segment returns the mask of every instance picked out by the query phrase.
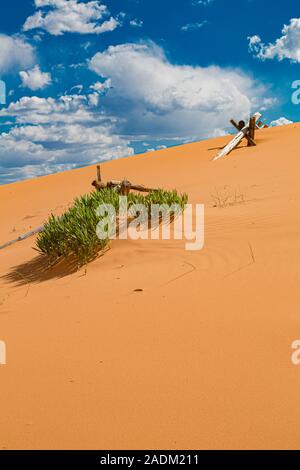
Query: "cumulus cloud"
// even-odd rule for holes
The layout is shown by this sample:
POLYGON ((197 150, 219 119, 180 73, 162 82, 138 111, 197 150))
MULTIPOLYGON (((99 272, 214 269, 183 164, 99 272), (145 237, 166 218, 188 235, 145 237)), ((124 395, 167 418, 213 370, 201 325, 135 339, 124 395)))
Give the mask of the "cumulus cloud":
POLYGON ((118 21, 114 18, 109 16, 109 12, 106 5, 102 4, 101 0, 94 0, 84 3, 77 0, 35 0, 35 5, 38 10, 31 16, 26 19, 23 29, 25 31, 36 29, 42 29, 53 35, 58 36, 67 32, 83 34, 99 34, 116 29, 118 25, 118 21))
POLYGON ((167 138, 195 136, 204 138, 213 128, 221 129, 228 126, 228 120, 234 116, 240 119, 249 115, 253 107, 253 103, 262 105, 264 101, 261 96, 265 90, 250 77, 238 70, 224 69, 217 66, 203 67, 196 67, 171 64, 160 47, 152 43, 114 45, 103 52, 97 54, 90 60, 90 68, 103 78, 111 79, 111 88, 102 100, 102 105, 117 115, 120 119, 120 132, 129 135, 138 135, 167 138))
POLYGON ((37 65, 32 69, 27 71, 23 71, 19 72, 20 77, 22 82, 22 86, 30 89, 34 91, 45 88, 46 87, 52 83, 52 81, 50 73, 45 73, 41 71, 38 65, 37 65))
POLYGON ((286 125, 294 123, 293 122, 284 117, 280 117, 279 119, 272 121, 270 125, 271 127, 282 126, 286 125))
POLYGON ((5 73, 10 71, 23 69, 32 66, 35 60, 35 56, 33 47, 22 37, 12 37, 4 34, 0 34, 0 74, 5 73))
POLYGON ((256 57, 262 60, 271 59, 277 59, 280 61, 287 59, 293 62, 300 63, 300 18, 293 18, 288 25, 284 25, 282 32, 282 36, 273 43, 265 44, 259 35, 256 35, 248 38, 249 42, 249 51, 256 57))
POLYGON ((88 95, 65 95, 57 99, 51 98, 24 97, 0 111, 0 117, 14 118, 16 124, 8 132, 0 134, 0 147, 1 177, 2 181, 9 181, 12 168, 17 169, 16 173, 23 177, 43 174, 49 172, 67 169, 119 157, 131 155, 135 153, 126 139, 117 135, 115 128, 115 119, 104 113, 94 109, 90 104, 88 95))

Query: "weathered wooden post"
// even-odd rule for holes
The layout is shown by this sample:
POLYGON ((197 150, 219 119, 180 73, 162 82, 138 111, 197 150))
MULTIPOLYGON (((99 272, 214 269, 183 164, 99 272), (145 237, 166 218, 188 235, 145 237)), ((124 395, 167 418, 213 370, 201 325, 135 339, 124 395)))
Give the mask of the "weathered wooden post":
POLYGON ((256 120, 255 116, 250 118, 249 127, 249 133, 248 135, 250 139, 248 141, 248 147, 256 145, 254 140, 255 138, 256 120))
POLYGON ((101 182, 101 169, 100 165, 97 165, 97 182, 101 182))
POLYGON ((130 192, 131 187, 132 187, 131 183, 127 180, 124 180, 121 182, 120 193, 123 196, 128 196, 128 195, 130 192))
MULTIPOLYGON (((229 154, 232 150, 236 148, 244 138, 248 138, 247 139, 249 143, 249 139, 255 144, 253 139, 250 137, 249 132, 250 125, 251 121, 251 118, 249 122, 249 123, 242 128, 239 132, 224 148, 219 151, 217 155, 213 158, 213 160, 217 160, 229 154)), ((256 126, 256 122, 261 118, 261 114, 259 113, 255 113, 253 117, 256 126)), ((235 127, 239 128, 239 125, 234 124, 235 127)), ((253 145, 252 142, 251 145, 253 145)))
MULTIPOLYGON (((240 131, 245 127, 245 123, 244 121, 240 121, 238 124, 234 121, 236 120, 231 119, 230 121, 233 126, 239 131, 240 131)), ((248 143, 248 145, 256 146, 256 145, 255 141, 251 138, 249 134, 245 134, 245 138, 247 139, 248 143)))
POLYGON ((122 195, 128 196, 131 190, 142 192, 151 192, 158 190, 153 188, 148 188, 144 186, 140 185, 133 185, 130 181, 126 180, 121 181, 111 180, 106 183, 102 181, 100 165, 97 165, 97 173, 96 180, 92 181, 92 185, 99 191, 105 188, 113 188, 117 191, 122 195))

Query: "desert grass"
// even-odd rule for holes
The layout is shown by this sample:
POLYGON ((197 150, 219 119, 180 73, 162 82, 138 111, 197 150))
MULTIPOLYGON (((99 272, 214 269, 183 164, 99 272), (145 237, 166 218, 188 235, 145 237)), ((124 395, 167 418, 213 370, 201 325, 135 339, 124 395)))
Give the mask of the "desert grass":
MULTIPOLYGON (((88 194, 75 199, 73 204, 63 215, 59 216, 51 215, 45 224, 43 230, 38 236, 36 242, 36 250, 40 253, 47 256, 51 265, 71 256, 76 258, 79 267, 85 265, 97 257, 105 248, 109 241, 109 237, 103 240, 99 239, 96 232, 96 228, 101 218, 97 213, 97 209, 100 204, 108 204, 112 205, 118 215, 119 203, 119 195, 114 189, 106 188, 100 191, 94 191, 88 194)), ((128 212, 133 204, 142 204, 146 206, 149 216, 151 215, 151 204, 164 204, 170 207, 177 205, 183 209, 188 199, 187 194, 179 195, 176 190, 170 191, 160 189, 145 195, 130 193, 127 198, 128 212)), ((172 209, 170 209, 170 215, 172 215, 172 209)))
POLYGON ((225 186, 220 188, 215 188, 213 193, 211 195, 214 203, 214 207, 220 208, 224 208, 232 206, 239 204, 245 203, 245 196, 239 187, 237 188, 233 188, 229 186, 225 186))

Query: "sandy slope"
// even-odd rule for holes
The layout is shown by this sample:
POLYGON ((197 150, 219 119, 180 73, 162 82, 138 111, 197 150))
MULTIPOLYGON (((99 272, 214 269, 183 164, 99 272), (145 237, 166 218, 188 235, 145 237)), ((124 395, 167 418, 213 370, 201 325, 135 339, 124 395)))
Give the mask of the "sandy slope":
MULTIPOLYGON (((216 147, 228 141, 227 137, 115 161, 102 165, 105 179, 126 177, 134 182, 176 188, 189 194, 191 202, 204 202, 206 207, 205 249, 199 252, 187 252, 180 241, 115 241, 107 254, 88 267, 87 275, 82 271, 71 274, 58 269, 46 272, 33 249, 34 238, 0 252, 0 338, 7 343, 7 366, 0 366, 0 447, 5 448, 159 448, 300 448, 300 368, 291 364, 291 342, 300 337, 300 159, 299 154, 300 124, 285 127, 260 131, 256 148, 241 148, 222 161, 210 162, 216 147), (214 208, 211 193, 225 185, 240 189, 246 195, 246 203, 223 209, 214 208), (142 293, 133 292, 137 288, 143 289, 142 293)), ((90 190, 90 181, 94 178, 95 166, 7 186, 0 187, 0 244, 40 224, 50 212, 61 212, 75 196, 90 190)))

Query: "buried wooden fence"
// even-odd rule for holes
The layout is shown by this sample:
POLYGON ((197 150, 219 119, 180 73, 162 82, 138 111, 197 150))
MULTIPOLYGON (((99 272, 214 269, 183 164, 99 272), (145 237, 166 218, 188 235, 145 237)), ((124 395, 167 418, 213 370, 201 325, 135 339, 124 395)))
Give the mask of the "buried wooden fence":
POLYGON ((97 167, 97 179, 92 182, 92 186, 94 186, 97 190, 101 190, 105 188, 113 188, 122 195, 128 195, 131 190, 142 192, 150 192, 157 191, 157 189, 149 188, 142 185, 137 184, 133 184, 129 181, 125 179, 121 181, 112 180, 105 183, 102 181, 101 174, 101 169, 99 164, 97 167))
POLYGON ((262 115, 257 112, 252 116, 247 125, 243 120, 236 124, 236 121, 232 119, 230 122, 239 132, 234 137, 225 147, 221 149, 218 153, 213 159, 214 161, 226 156, 230 154, 230 152, 236 148, 244 138, 248 141, 248 146, 256 146, 255 139, 255 131, 268 126, 264 125, 260 119, 262 115))

